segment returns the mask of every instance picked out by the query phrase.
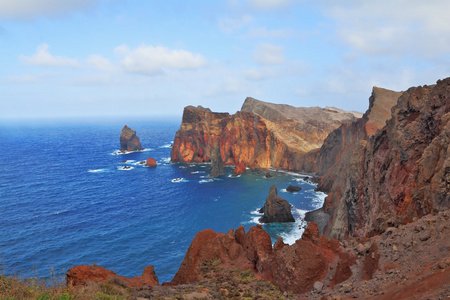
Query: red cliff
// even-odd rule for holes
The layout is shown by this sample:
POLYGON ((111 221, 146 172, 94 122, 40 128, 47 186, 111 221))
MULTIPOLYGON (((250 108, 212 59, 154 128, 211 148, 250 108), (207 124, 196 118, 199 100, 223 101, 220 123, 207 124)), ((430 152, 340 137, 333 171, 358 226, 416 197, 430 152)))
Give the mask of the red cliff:
POLYGON ((176 134, 171 153, 171 160, 177 162, 211 162, 211 153, 216 140, 219 141, 221 158, 225 165, 234 165, 243 164, 248 167, 267 168, 273 167, 289 170, 299 170, 303 168, 303 157, 307 152, 320 147, 328 134, 344 122, 349 122, 356 119, 355 114, 332 108, 298 108, 286 105, 272 104, 256 100, 252 98, 247 98, 241 110, 232 116, 227 113, 214 113, 202 107, 187 106, 184 110, 182 124, 176 134))
POLYGON ((319 188, 329 193, 322 210, 332 216, 324 230, 329 237, 342 238, 348 235, 357 236, 366 236, 384 232, 387 227, 409 222, 426 214, 436 212, 450 207, 450 198, 449 179, 450 163, 448 158, 450 89, 450 79, 445 79, 432 86, 411 88, 402 94, 374 88, 370 101, 370 107, 362 119, 350 124, 344 124, 330 134, 319 151, 317 161, 317 171, 322 175, 319 188), (391 107, 391 116, 386 112, 391 107))

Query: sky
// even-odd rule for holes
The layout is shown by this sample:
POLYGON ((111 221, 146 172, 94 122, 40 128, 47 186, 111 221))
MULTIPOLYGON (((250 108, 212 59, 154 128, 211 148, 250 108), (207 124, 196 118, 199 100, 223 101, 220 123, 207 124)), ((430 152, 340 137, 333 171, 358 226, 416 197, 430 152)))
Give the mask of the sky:
POLYGON ((241 0, 205 1, 69 0, 0 0, 0 120, 98 118, 127 116, 136 118, 181 117, 184 107, 190 105, 207 107, 214 111, 234 113, 240 109, 247 96, 264 101, 299 106, 331 106, 365 113, 373 85, 401 92, 413 86, 431 84, 450 75, 450 0, 382 0, 372 1, 350 0, 241 0))

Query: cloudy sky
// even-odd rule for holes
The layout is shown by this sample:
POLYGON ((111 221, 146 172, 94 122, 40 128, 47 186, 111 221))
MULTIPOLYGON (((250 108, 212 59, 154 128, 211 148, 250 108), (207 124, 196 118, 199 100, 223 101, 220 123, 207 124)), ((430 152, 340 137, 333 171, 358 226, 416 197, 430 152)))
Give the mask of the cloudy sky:
POLYGON ((371 1, 349 0, 246 0, 200 1, 74 0, 0 0, 0 120, 49 118, 98 117, 131 117, 181 116, 184 105, 201 105, 216 111, 234 112, 240 109, 245 97, 251 96, 264 101, 301 106, 330 106, 365 112, 373 85, 399 91, 413 86, 431 84, 450 75, 450 0, 383 0, 371 1))

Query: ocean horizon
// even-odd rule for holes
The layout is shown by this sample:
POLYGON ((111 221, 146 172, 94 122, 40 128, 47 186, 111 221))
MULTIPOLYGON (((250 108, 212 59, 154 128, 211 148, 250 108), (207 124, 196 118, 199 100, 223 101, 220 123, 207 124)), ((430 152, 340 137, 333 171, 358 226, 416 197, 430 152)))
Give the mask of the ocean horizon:
POLYGON ((193 238, 198 231, 211 228, 217 232, 223 232, 243 226, 246 230, 259 223, 259 209, 263 206, 271 185, 276 184, 279 196, 291 202, 295 223, 262 224, 274 243, 279 235, 290 245, 300 238, 305 224, 303 219, 306 212, 322 206, 326 194, 315 191, 316 186, 308 181, 309 176, 281 170, 270 170, 273 177, 265 178, 266 172, 250 171, 233 178, 233 167, 226 167, 226 173, 218 178, 208 178, 210 164, 183 164, 170 162, 170 148, 180 124, 171 120, 166 122, 130 122, 126 124, 136 131, 145 150, 124 154, 118 153, 120 131, 124 124, 115 122, 78 124, 74 122, 22 125, 18 123, 0 125, 0 136, 3 144, 0 165, 0 223, 3 233, 0 237, 0 271, 5 275, 20 274, 25 277, 36 275, 46 278, 52 275, 63 276, 68 269, 76 265, 97 264, 128 277, 139 275, 146 266, 153 265, 160 282, 170 281, 178 269, 193 238), (148 169, 141 163, 149 157, 156 159, 158 166, 148 169), (291 194, 285 190, 290 185, 300 186, 303 190, 291 194))

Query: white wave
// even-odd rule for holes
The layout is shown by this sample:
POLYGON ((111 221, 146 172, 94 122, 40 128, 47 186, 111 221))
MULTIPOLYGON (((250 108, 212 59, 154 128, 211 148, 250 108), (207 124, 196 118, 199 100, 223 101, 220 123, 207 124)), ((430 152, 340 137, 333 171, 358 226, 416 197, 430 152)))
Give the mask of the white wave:
POLYGON ((186 182, 189 181, 184 179, 184 178, 175 178, 171 180, 173 184, 174 183, 182 182, 186 182))
POLYGON ((145 165, 146 163, 146 161, 140 161, 133 163, 133 165, 145 165))
POLYGON ((135 162, 135 160, 126 160, 122 161, 122 163, 127 164, 135 162))
POLYGON ((280 189, 281 192, 287 192, 287 189, 283 188, 284 189, 280 189))
POLYGON ((325 199, 327 196, 328 195, 322 192, 314 191, 315 198, 314 198, 312 202, 315 204, 316 208, 318 208, 322 207, 325 201, 325 199))
POLYGON ((304 221, 305 215, 308 211, 300 209, 293 207, 292 210, 293 215, 296 217, 295 221, 294 230, 287 232, 281 233, 280 235, 283 239, 284 243, 291 245, 295 243, 295 241, 301 238, 307 223, 304 221))
POLYGON ((91 169, 89 170, 88 171, 88 172, 93 173, 98 173, 107 171, 107 169, 91 169))
POLYGON ((118 167, 118 170, 124 170, 128 171, 134 169, 134 167, 128 166, 124 166, 122 167, 118 167))
POLYGON ((153 151, 153 149, 149 148, 145 148, 141 150, 131 151, 126 151, 122 152, 121 150, 116 150, 113 152, 109 154, 113 155, 122 155, 138 152, 142 152, 153 151))
POLYGON ((165 144, 159 147, 160 148, 172 148, 172 143, 167 143, 169 144, 165 144))
POLYGON ((191 172, 191 174, 194 174, 205 173, 205 171, 195 171, 191 172))
POLYGON ((171 158, 169 157, 165 157, 167 158, 163 158, 159 161, 167 163, 171 161, 171 158))
POLYGON ((241 174, 237 175, 231 174, 227 176, 230 178, 237 178, 241 177, 241 174))
POLYGON ((203 179, 198 182, 200 183, 205 183, 212 182, 215 180, 213 179, 203 179))

